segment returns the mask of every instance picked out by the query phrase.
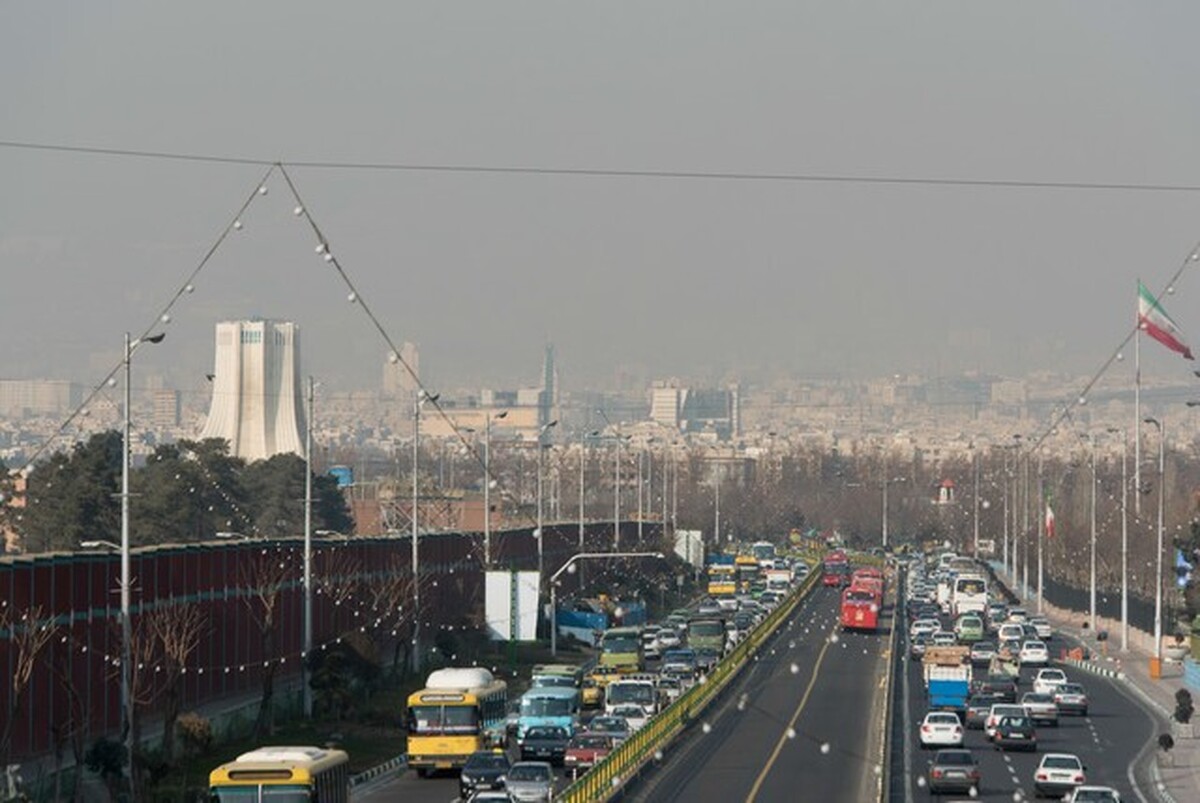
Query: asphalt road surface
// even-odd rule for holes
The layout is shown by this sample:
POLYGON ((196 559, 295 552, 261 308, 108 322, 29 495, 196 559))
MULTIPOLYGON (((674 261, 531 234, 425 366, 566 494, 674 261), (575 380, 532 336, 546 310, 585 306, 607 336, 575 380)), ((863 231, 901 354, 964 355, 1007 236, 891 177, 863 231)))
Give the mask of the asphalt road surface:
MULTIPOLYGON (((1059 727, 1043 726, 1037 728, 1038 750, 1032 753, 998 751, 989 744, 981 730, 967 730, 964 746, 974 753, 980 765, 982 783, 975 799, 999 801, 1034 800, 1034 773, 1041 756, 1048 752, 1074 753, 1085 763, 1087 783, 1113 786, 1127 802, 1139 800, 1130 783, 1130 767, 1142 750, 1156 737, 1154 723, 1150 716, 1112 681, 1063 665, 1069 680, 1083 684, 1089 695, 1089 713, 1086 717, 1061 715, 1059 727)), ((923 783, 935 750, 923 751, 919 745, 918 728, 927 710, 920 661, 906 660, 908 701, 904 726, 909 743, 906 752, 912 765, 906 775, 905 802, 929 800, 932 796, 923 783)), ((1031 691, 1035 670, 1027 669, 1020 672, 1019 693, 1031 691)), ((1052 655, 1056 655, 1064 643, 1060 638, 1049 641, 1052 655)), ((905 633, 900 642, 908 646, 905 633)))
POLYGON ((669 751, 661 764, 630 790, 630 798, 640 801, 765 801, 791 800, 858 801, 872 799, 875 791, 879 720, 890 612, 880 632, 872 634, 842 634, 837 624, 838 591, 819 587, 797 609, 755 661, 669 751))

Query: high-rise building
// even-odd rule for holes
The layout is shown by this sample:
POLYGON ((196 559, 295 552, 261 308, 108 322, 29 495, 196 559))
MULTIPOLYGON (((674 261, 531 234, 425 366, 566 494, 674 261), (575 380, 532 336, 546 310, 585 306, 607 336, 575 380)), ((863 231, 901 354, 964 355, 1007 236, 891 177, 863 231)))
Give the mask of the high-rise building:
POLYGON ((557 417, 556 412, 558 405, 558 377, 555 362, 555 352, 553 344, 547 344, 545 348, 542 383, 537 401, 538 409, 538 421, 539 427, 544 427, 557 417))
POLYGON ((172 429, 179 426, 181 418, 180 392, 176 390, 165 389, 153 390, 152 398, 153 404, 153 424, 156 429, 172 429))
POLYGON ((290 322, 254 320, 219 322, 216 327, 216 349, 212 403, 200 438, 223 438, 229 442, 231 454, 247 460, 261 460, 283 452, 304 456, 305 416, 300 378, 299 327, 290 322))
POLYGON ((394 360, 390 357, 384 362, 382 374, 382 393, 385 398, 394 399, 411 399, 418 388, 418 380, 420 373, 418 349, 412 342, 404 342, 399 349, 399 359, 394 360))

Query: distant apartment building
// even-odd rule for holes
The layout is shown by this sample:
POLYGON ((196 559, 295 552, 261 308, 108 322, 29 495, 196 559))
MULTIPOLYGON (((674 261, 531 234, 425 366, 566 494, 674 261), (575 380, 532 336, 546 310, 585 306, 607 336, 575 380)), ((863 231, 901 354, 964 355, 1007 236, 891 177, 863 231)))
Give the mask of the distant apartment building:
POLYGON ((405 342, 400 346, 398 358, 389 357, 383 364, 382 379, 382 393, 385 399, 411 399, 419 386, 420 366, 419 350, 412 342, 405 342))
POLYGON ((681 387, 675 379, 667 382, 657 384, 650 389, 650 419, 658 424, 687 433, 709 433, 721 440, 729 440, 740 436, 742 431, 740 390, 736 384, 726 389, 696 389, 681 387))
POLYGON ((152 425, 159 430, 164 430, 178 428, 181 422, 181 394, 178 390, 161 389, 152 391, 152 425))
POLYGON ((81 404, 83 395, 82 386, 77 383, 64 380, 34 379, 0 379, 0 416, 8 418, 20 418, 34 416, 62 416, 70 413, 81 404))
POLYGON ((253 320, 220 322, 216 327, 216 348, 212 400, 201 438, 222 438, 230 443, 230 454, 250 461, 265 459, 282 452, 304 456, 305 414, 300 376, 299 327, 292 322, 253 320))

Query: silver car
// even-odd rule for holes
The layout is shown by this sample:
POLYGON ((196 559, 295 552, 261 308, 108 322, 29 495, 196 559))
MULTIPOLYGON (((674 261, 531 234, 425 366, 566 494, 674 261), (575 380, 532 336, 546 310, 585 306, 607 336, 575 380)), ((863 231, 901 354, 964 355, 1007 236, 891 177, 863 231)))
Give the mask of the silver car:
POLYGON ((553 798, 555 777, 551 766, 548 762, 532 761, 521 761, 513 764, 507 775, 505 788, 512 800, 524 803, 549 803, 553 798))
POLYGON ((1032 692, 1028 692, 1021 697, 1020 704, 1025 707, 1031 720, 1037 725, 1046 724, 1054 726, 1058 726, 1058 707, 1052 694, 1032 692))

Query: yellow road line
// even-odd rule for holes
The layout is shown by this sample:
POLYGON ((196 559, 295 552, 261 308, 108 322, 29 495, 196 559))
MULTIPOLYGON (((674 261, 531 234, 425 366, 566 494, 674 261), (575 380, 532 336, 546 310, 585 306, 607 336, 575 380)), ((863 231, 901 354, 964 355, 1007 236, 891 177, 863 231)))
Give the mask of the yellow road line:
POLYGON ((827 638, 823 647, 814 665, 812 676, 805 691, 794 712, 778 741, 773 751, 756 780, 746 798, 746 803, 753 803, 757 796, 764 782, 788 739, 788 731, 792 729, 806 705, 819 673, 820 667, 827 651, 833 642, 827 638))

